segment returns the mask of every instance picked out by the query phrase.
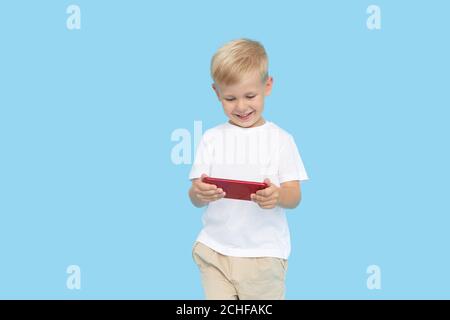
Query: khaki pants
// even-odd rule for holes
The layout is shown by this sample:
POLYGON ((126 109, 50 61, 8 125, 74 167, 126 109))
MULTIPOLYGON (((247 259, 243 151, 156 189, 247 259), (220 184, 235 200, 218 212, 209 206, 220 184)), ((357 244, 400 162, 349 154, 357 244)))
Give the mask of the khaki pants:
POLYGON ((206 299, 211 300, 247 300, 268 299, 266 300, 284 299, 285 287, 285 277, 287 269, 287 260, 285 259, 270 257, 235 257, 223 255, 213 250, 200 242, 196 242, 193 248, 193 259, 200 269, 202 281, 206 299))

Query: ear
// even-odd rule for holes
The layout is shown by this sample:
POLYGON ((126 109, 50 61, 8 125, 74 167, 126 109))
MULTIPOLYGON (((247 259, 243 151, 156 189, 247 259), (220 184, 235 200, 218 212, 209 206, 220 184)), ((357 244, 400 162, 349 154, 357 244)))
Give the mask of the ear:
POLYGON ((271 93, 273 85, 273 77, 271 76, 269 76, 266 81, 265 84, 265 96, 269 96, 271 93))
POLYGON ((214 84, 213 82, 212 87, 216 94, 220 102, 220 99, 221 101, 219 90, 215 83, 214 84))

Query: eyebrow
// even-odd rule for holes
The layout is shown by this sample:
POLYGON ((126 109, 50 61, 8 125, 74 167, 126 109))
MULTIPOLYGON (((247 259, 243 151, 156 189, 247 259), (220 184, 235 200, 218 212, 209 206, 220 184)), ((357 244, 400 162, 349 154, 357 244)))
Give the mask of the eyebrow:
MULTIPOLYGON (((256 93, 254 92, 248 92, 244 94, 245 96, 250 95, 256 95, 256 93)), ((225 94, 224 97, 234 97, 234 95, 230 94, 225 94)))

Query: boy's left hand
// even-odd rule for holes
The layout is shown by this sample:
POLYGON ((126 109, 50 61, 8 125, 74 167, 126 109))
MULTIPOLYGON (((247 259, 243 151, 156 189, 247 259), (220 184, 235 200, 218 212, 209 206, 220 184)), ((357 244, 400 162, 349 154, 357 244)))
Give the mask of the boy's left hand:
POLYGON ((279 189, 281 189, 272 183, 271 183, 269 179, 265 179, 264 182, 270 186, 262 190, 257 191, 256 194, 251 194, 251 197, 252 201, 256 202, 261 208, 266 209, 271 209, 277 206, 279 199, 279 189))

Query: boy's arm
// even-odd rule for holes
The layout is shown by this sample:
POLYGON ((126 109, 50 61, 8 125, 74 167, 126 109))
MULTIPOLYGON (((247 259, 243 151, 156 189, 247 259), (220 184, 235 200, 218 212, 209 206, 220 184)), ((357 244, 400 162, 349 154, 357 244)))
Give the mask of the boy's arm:
POLYGON ((301 200, 301 189, 299 181, 289 181, 280 184, 279 193, 278 205, 284 208, 288 208, 292 209, 297 207, 301 200))

